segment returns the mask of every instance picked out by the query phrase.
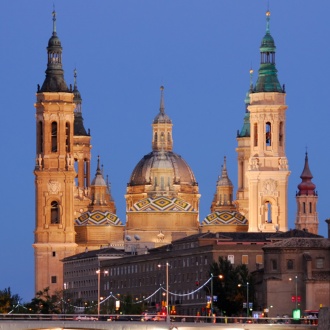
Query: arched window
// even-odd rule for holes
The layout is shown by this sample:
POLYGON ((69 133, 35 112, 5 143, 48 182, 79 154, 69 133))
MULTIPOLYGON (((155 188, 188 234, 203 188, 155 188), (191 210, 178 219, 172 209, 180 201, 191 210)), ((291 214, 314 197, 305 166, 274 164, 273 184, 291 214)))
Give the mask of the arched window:
POLYGON ((37 139, 38 137, 37 144, 38 142, 37 149, 37 154, 43 153, 43 125, 42 121, 39 121, 38 126, 37 139))
POLYGON ((309 206, 309 212, 312 213, 312 203, 310 201, 309 206))
POLYGON ((266 201, 265 206, 265 222, 268 223, 272 223, 272 206, 270 202, 268 201, 266 201))
POLYGON ((279 125, 279 146, 283 146, 283 122, 280 122, 279 125))
POLYGON ((57 201, 52 201, 51 204, 51 224, 58 224, 60 223, 59 214, 59 206, 57 201))
POLYGON ((51 127, 51 151, 53 152, 57 152, 57 122, 52 122, 51 127))
POLYGON ((294 263, 292 259, 288 259, 290 260, 287 260, 287 269, 289 270, 293 270, 294 264, 294 263))
POLYGON ((158 138, 157 132, 155 132, 154 137, 154 141, 157 142, 158 138))
POLYGON ((266 124, 266 146, 271 146, 271 124, 272 123, 268 122, 266 124))
POLYGON ((254 145, 255 147, 258 146, 258 126, 256 122, 254 125, 254 145))
POLYGON ((66 152, 71 152, 70 147, 70 124, 68 123, 66 123, 66 131, 65 129, 66 137, 66 152))
POLYGON ((306 213, 306 204, 307 203, 303 202, 303 213, 306 213))
POLYGON ((170 132, 168 132, 167 137, 168 142, 172 141, 171 140, 171 136, 170 132))

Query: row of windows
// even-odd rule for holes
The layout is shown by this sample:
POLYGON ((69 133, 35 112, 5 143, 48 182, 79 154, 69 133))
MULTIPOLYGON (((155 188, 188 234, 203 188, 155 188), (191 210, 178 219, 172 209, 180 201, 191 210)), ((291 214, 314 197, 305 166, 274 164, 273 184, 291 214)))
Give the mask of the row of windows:
MULTIPOLYGON (((265 128, 265 140, 266 146, 271 146, 272 144, 272 126, 270 122, 267 122, 265 128)), ((282 146, 283 144, 283 122, 280 122, 279 125, 279 131, 278 138, 279 146, 282 146)), ((254 123, 254 146, 257 147, 258 145, 258 124, 256 123, 254 123)))
MULTIPOLYGON (((58 123, 54 121, 54 122, 51 123, 51 152, 57 152, 58 150, 58 123)), ((38 128, 37 137, 38 135, 37 152, 39 154, 44 152, 43 144, 44 142, 44 135, 43 122, 40 121, 38 125, 37 126, 38 128)), ((65 142, 66 152, 71 152, 71 146, 70 148, 71 143, 70 139, 71 135, 71 131, 70 124, 66 122, 65 131, 65 142)))
MULTIPOLYGON (((315 260, 315 267, 318 269, 323 269, 324 267, 324 257, 317 257, 315 260)), ((289 270, 294 270, 295 268, 295 260, 291 259, 287 259, 289 260, 286 260, 286 269, 289 270)), ((278 260, 276 259, 271 259, 270 262, 271 270, 277 270, 279 269, 278 264, 278 260)))

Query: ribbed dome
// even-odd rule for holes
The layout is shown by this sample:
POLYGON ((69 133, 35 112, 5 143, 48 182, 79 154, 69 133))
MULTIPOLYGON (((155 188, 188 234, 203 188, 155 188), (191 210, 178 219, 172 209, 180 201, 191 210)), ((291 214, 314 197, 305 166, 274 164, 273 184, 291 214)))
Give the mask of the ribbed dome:
POLYGON ((276 50, 275 43, 273 38, 269 32, 267 32, 263 38, 261 44, 260 48, 260 52, 274 52, 276 50))
POLYGON ((189 166, 181 156, 171 151, 152 151, 152 152, 144 156, 139 162, 136 166, 133 171, 130 179, 129 186, 141 185, 150 184, 151 178, 151 170, 155 168, 162 168, 173 169, 174 177, 174 183, 186 184, 193 185, 197 185, 197 183, 193 173, 189 166))
POLYGON ((202 223, 202 231, 206 233, 206 230, 213 232, 219 232, 217 231, 226 232, 248 232, 248 220, 240 213, 236 211, 229 211, 223 210, 225 211, 220 211, 214 212, 205 217, 202 223))
POLYGON ((56 33, 55 32, 49 40, 48 43, 48 48, 55 47, 61 47, 61 43, 59 38, 58 37, 56 33))
POLYGON ((154 119, 153 123, 155 124, 158 123, 172 123, 171 119, 169 117, 166 113, 162 112, 161 112, 159 113, 158 113, 154 119))

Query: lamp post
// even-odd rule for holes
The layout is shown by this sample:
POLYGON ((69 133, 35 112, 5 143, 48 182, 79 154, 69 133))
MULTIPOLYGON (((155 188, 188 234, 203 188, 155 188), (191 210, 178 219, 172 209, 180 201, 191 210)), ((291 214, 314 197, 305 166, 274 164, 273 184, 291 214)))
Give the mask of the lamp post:
MULTIPOLYGON (((249 316, 249 282, 247 282, 246 285, 247 290, 246 293, 247 297, 246 308, 246 314, 248 318, 249 316)), ((242 287, 243 286, 242 284, 238 284, 238 287, 242 287)))
MULTIPOLYGON (((166 308, 165 306, 166 314, 166 322, 169 323, 170 323, 169 312, 169 268, 169 264, 167 261, 165 265, 166 267, 166 308)), ((162 265, 159 264, 158 267, 160 268, 162 265)))
POLYGON ((211 274, 211 307, 210 305, 211 309, 211 315, 213 315, 213 277, 214 277, 212 273, 211 274))
POLYGON ((295 279, 295 307, 296 311, 298 309, 297 298, 298 298, 297 295, 297 287, 298 281, 298 277, 296 274, 295 279))
MULTIPOLYGON (((97 304, 98 320, 100 316, 100 277, 101 271, 99 268, 96 272, 98 276, 98 300, 97 304)), ((108 274, 108 271, 105 271, 102 273, 107 274, 108 274)))
POLYGON ((217 276, 214 276, 211 272, 211 302, 210 300, 211 304, 210 308, 211 310, 211 316, 213 316, 213 297, 214 299, 213 292, 213 287, 214 281, 213 283, 213 278, 219 278, 221 280, 223 279, 223 275, 221 274, 217 276))
POLYGON ((247 285, 247 307, 246 305, 247 311, 247 317, 249 317, 249 283, 248 281, 246 287, 247 285))

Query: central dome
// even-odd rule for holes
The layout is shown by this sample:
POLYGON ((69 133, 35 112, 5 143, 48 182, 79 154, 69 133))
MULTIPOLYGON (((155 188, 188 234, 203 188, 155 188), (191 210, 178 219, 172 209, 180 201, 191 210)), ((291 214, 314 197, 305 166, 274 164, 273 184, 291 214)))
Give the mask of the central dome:
POLYGON ((128 186, 145 185, 151 184, 151 170, 156 169, 173 170, 173 178, 174 184, 178 184, 197 185, 197 183, 193 173, 189 166, 183 158, 179 155, 171 151, 153 151, 143 157, 136 166, 133 171, 128 186))

